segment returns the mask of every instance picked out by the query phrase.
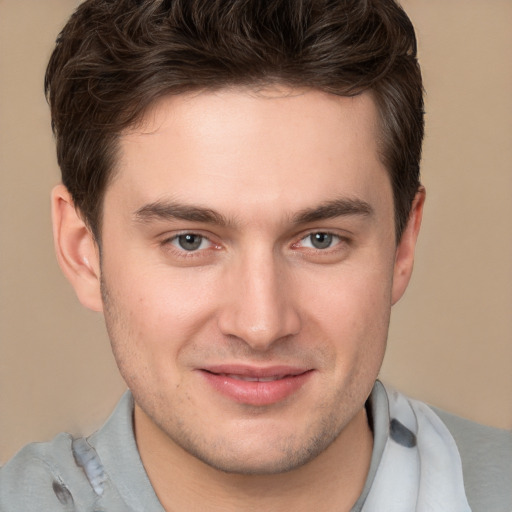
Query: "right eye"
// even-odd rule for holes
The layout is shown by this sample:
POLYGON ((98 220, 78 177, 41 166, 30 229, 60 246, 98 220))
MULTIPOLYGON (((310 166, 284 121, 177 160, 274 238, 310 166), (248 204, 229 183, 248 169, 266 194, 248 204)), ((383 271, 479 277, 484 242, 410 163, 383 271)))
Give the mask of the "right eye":
POLYGON ((192 252, 197 251, 202 249, 206 249, 213 244, 205 237, 201 235, 194 233, 185 233, 183 234, 177 235, 170 240, 170 242, 173 246, 177 248, 188 252, 192 252))
POLYGON ((333 240, 340 238, 330 233, 322 232, 317 232, 309 235, 303 240, 303 246, 307 247, 311 247, 319 250, 326 249, 330 248, 333 244, 333 240))

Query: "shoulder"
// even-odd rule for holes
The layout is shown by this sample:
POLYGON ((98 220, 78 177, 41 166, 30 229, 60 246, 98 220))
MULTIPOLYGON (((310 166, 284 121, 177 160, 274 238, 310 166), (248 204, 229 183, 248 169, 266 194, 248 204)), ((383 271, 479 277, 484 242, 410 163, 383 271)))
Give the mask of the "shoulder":
POLYGON ((432 409, 438 415, 450 432, 456 443, 461 457, 466 493, 474 512, 500 512, 512 510, 512 432, 491 427, 481 425, 435 408, 432 409))
POLYGON ((156 510, 163 511, 147 477, 138 453, 133 433, 132 422, 133 401, 131 394, 126 392, 109 418, 101 428, 86 438, 74 438, 68 434, 59 434, 51 442, 29 444, 0 469, 0 512, 11 512, 59 511, 89 512, 96 510, 107 510, 111 512, 128 512, 136 510, 156 510))
POLYGON ((8 512, 21 511, 25 512, 47 510, 74 510, 74 501, 91 495, 89 483, 81 469, 76 465, 72 448, 73 438, 68 434, 60 434, 51 441, 46 443, 33 443, 26 446, 19 452, 4 466, 0 470, 0 510, 8 512))

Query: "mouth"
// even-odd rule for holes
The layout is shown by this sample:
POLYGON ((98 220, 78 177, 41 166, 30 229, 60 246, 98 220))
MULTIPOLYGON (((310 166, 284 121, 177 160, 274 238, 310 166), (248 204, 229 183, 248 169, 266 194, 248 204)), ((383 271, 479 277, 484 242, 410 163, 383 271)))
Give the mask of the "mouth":
POLYGON ((314 370, 306 368, 277 366, 263 368, 259 367, 240 365, 224 365, 205 368, 200 370, 200 372, 212 390, 228 399, 238 403, 256 406, 263 406, 281 402, 295 395, 306 383, 312 376, 314 370))
POLYGON ((256 377, 248 376, 233 374, 217 374, 232 379, 239 380, 249 382, 270 382, 294 376, 292 375, 279 375, 267 377, 256 377))

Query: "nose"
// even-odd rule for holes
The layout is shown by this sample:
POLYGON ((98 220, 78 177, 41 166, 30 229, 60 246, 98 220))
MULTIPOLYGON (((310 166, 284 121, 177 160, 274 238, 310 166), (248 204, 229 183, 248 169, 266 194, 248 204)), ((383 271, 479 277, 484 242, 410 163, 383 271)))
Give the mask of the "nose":
POLYGON ((233 336, 242 340, 254 350, 259 351, 268 350, 275 342, 296 334, 300 331, 301 322, 293 291, 292 278, 286 270, 286 262, 280 262, 278 257, 258 250, 259 254, 253 254, 241 259, 227 271, 228 275, 225 281, 226 286, 223 307, 219 314, 218 322, 219 328, 224 335, 233 336))

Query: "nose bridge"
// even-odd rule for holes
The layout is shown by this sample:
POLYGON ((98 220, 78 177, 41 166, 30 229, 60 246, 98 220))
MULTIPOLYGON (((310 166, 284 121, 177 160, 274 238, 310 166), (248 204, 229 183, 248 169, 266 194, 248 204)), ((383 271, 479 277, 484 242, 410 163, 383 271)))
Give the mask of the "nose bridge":
POLYGON ((297 333, 300 328, 300 319, 294 303, 284 262, 273 250, 260 247, 256 250, 249 251, 239 258, 230 270, 230 277, 227 281, 229 288, 226 292, 226 299, 224 308, 220 315, 219 324, 220 328, 224 334, 235 336, 243 340, 255 350, 266 350, 275 341, 287 336, 297 333))

